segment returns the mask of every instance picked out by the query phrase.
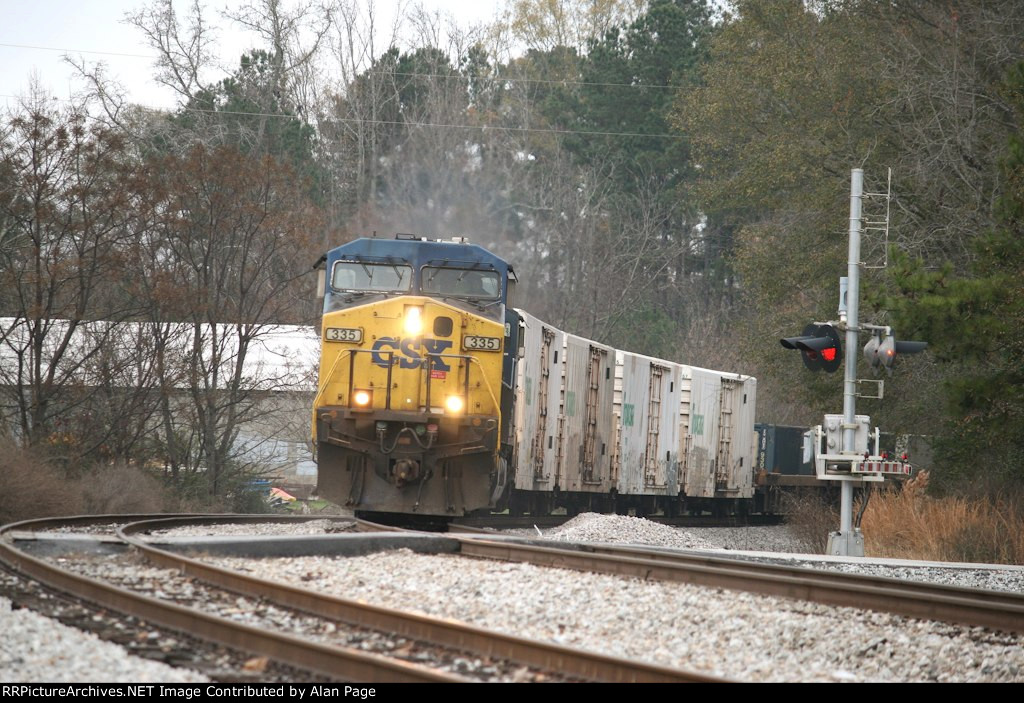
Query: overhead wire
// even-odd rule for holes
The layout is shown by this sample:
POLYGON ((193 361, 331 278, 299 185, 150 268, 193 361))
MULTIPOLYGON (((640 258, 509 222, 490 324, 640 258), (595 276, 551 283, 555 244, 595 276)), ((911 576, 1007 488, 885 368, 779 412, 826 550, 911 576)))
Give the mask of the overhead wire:
MULTIPOLYGON (((324 118, 329 121, 354 124, 476 130, 481 131, 502 131, 524 133, 537 133, 590 136, 631 137, 677 139, 684 138, 679 134, 574 130, 554 128, 524 127, 493 125, 452 124, 408 121, 376 120, 358 118, 332 117, 324 118)), ((283 113, 271 113, 200 109, 187 107, 171 108, 158 108, 130 103, 138 107, 157 112, 170 112, 176 110, 203 114, 296 119, 298 115, 283 113)), ((17 99, 18 95, 0 94, 4 98, 17 99)), ((74 102, 68 99, 52 98, 59 102, 74 102)))
MULTIPOLYGON (((678 87, 666 84, 630 82, 575 81, 566 79, 549 79, 506 76, 472 76, 472 78, 493 82, 528 83, 554 85, 604 87, 618 87, 636 89, 673 89, 678 87)), ((111 52, 107 51, 87 50, 0 42, 0 47, 6 47, 72 53, 119 56, 124 57, 157 59, 157 55, 111 52)), ((466 79, 464 75, 451 73, 447 74, 441 73, 367 70, 364 74, 388 76, 396 76, 425 78, 466 79)))
MULTIPOLYGON (((398 126, 449 129, 461 129, 485 131, 490 130, 523 133, 536 133, 562 135, 680 139, 683 135, 675 134, 578 130, 554 128, 434 123, 429 122, 374 120, 361 118, 329 117, 331 121, 353 124, 380 126, 398 126)), ((493 82, 546 84, 550 85, 666 89, 673 89, 670 85, 631 83, 596 82, 492 76, 494 77, 478 76, 477 78, 493 82)), ((34 45, 0 42, 0 47, 6 47, 27 49, 155 59, 154 55, 84 50, 34 45)), ((193 113, 275 118, 296 118, 294 114, 219 110, 211 110, 186 106, 181 106, 174 109, 193 113)), ((415 78, 467 79, 465 75, 407 72, 366 71, 369 75, 399 76, 415 78)), ((169 111, 170 109, 158 108, 134 103, 142 108, 155 111, 169 111)), ((17 96, 0 94, 0 97, 17 99, 17 96)), ((62 102, 73 102, 68 99, 53 98, 62 102)))

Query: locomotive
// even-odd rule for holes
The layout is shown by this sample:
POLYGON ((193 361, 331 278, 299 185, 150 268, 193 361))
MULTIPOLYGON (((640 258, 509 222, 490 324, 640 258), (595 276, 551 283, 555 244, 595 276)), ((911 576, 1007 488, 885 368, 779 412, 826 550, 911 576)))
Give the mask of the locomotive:
POLYGON ((452 517, 491 510, 545 514, 554 509, 677 513, 682 510, 746 510, 753 496, 755 378, 699 368, 618 350, 558 329, 509 304, 517 280, 511 264, 462 238, 440 242, 402 233, 393 239, 361 238, 330 250, 322 261, 323 309, 318 387, 313 406, 313 443, 318 457, 318 494, 360 512, 452 517))

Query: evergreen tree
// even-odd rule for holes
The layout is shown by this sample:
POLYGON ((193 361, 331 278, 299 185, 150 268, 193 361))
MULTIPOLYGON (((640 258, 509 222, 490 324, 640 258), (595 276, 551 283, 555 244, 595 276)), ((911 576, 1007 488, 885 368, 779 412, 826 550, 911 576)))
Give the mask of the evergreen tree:
POLYGON ((945 485, 962 478, 1024 483, 1024 128, 1024 61, 1010 71, 1006 92, 1017 111, 1017 130, 1011 137, 1002 170, 1003 193, 997 205, 997 225, 972 243, 974 257, 967 275, 955 275, 952 262, 937 271, 927 269, 921 260, 898 254, 891 278, 897 294, 884 297, 881 304, 893 312, 898 328, 928 341, 936 358, 958 369, 945 382, 948 418, 938 441, 945 485))

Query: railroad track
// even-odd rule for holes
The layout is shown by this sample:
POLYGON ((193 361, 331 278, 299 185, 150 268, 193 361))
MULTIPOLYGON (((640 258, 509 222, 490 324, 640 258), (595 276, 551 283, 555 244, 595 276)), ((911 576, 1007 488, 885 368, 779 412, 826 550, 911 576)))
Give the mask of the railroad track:
POLYGON ((973 589, 849 573, 791 567, 666 549, 590 544, 545 542, 538 544, 515 540, 480 537, 455 536, 461 542, 460 554, 477 558, 530 563, 535 565, 617 575, 643 579, 671 581, 793 598, 834 606, 845 606, 887 612, 909 617, 959 623, 1024 634, 1024 594, 973 589))
MULTIPOLYGON (((204 639, 251 652, 337 680, 387 682, 466 681, 471 679, 419 664, 339 646, 327 645, 283 632, 249 625, 143 594, 70 571, 49 560, 33 556, 17 546, 17 534, 57 528, 116 523, 116 538, 136 549, 151 562, 222 589, 304 613, 396 635, 444 649, 508 661, 512 666, 536 668, 545 679, 621 682, 665 682, 712 681, 716 678, 672 668, 650 665, 487 631, 471 626, 334 597, 222 569, 157 546, 141 538, 140 533, 186 525, 268 521, 267 517, 215 516, 144 516, 118 517, 104 516, 19 523, 0 529, 0 558, 22 573, 59 590, 112 609, 204 639)), ((360 531, 376 531, 379 527, 366 522, 353 524, 360 531)), ((272 518, 280 522, 317 518, 272 518)))
MULTIPOLYGON (((493 534, 413 535, 396 528, 349 520, 342 524, 355 534, 261 540, 264 556, 337 553, 339 543, 346 542, 354 554, 409 545, 417 551, 450 553, 478 559, 512 561, 653 580, 672 581, 795 598, 820 603, 889 612, 910 617, 969 624, 1015 633, 1024 632, 1024 595, 950 587, 860 575, 779 566, 668 549, 589 544, 533 543, 519 537, 503 537, 493 534)), ((533 668, 549 680, 656 681, 714 680, 677 669, 646 665, 503 635, 441 619, 394 611, 256 578, 208 564, 174 551, 144 534, 185 525, 272 521, 266 517, 234 516, 138 516, 129 523, 117 517, 116 542, 129 545, 155 564, 261 603, 272 602, 289 609, 447 649, 533 668)), ((428 680, 461 681, 465 678, 422 666, 383 664, 380 656, 362 655, 351 661, 328 646, 329 652, 303 650, 304 643, 265 642, 250 631, 227 633, 216 631, 223 623, 204 624, 202 636, 336 679, 365 681, 428 680)), ((31 555, 9 557, 18 529, 49 529, 69 521, 42 521, 9 526, 0 531, 0 557, 35 577, 31 555)), ((191 611, 181 620, 129 608, 128 612, 177 630, 195 631, 191 611)), ((111 608, 122 609, 122 595, 97 596, 89 583, 82 596, 111 608)), ((252 539, 222 537, 200 546, 250 544, 252 539)), ((39 579, 66 591, 63 581, 72 577, 47 574, 39 579)), ((114 518, 87 518, 72 522, 81 525, 114 518)), ((273 522, 297 522, 303 519, 274 517, 273 522)), ((258 634, 269 637, 264 628, 258 634)))

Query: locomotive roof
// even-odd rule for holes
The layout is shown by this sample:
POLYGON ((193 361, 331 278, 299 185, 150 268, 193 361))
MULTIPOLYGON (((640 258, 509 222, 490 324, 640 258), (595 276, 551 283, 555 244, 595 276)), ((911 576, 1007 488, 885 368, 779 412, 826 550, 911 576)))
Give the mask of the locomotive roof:
POLYGON ((392 239, 380 238, 360 238, 330 250, 327 257, 330 262, 342 259, 372 259, 387 260, 399 259, 407 261, 417 267, 430 264, 437 265, 482 265, 504 273, 513 268, 507 262, 480 246, 462 241, 440 241, 409 237, 392 239))

